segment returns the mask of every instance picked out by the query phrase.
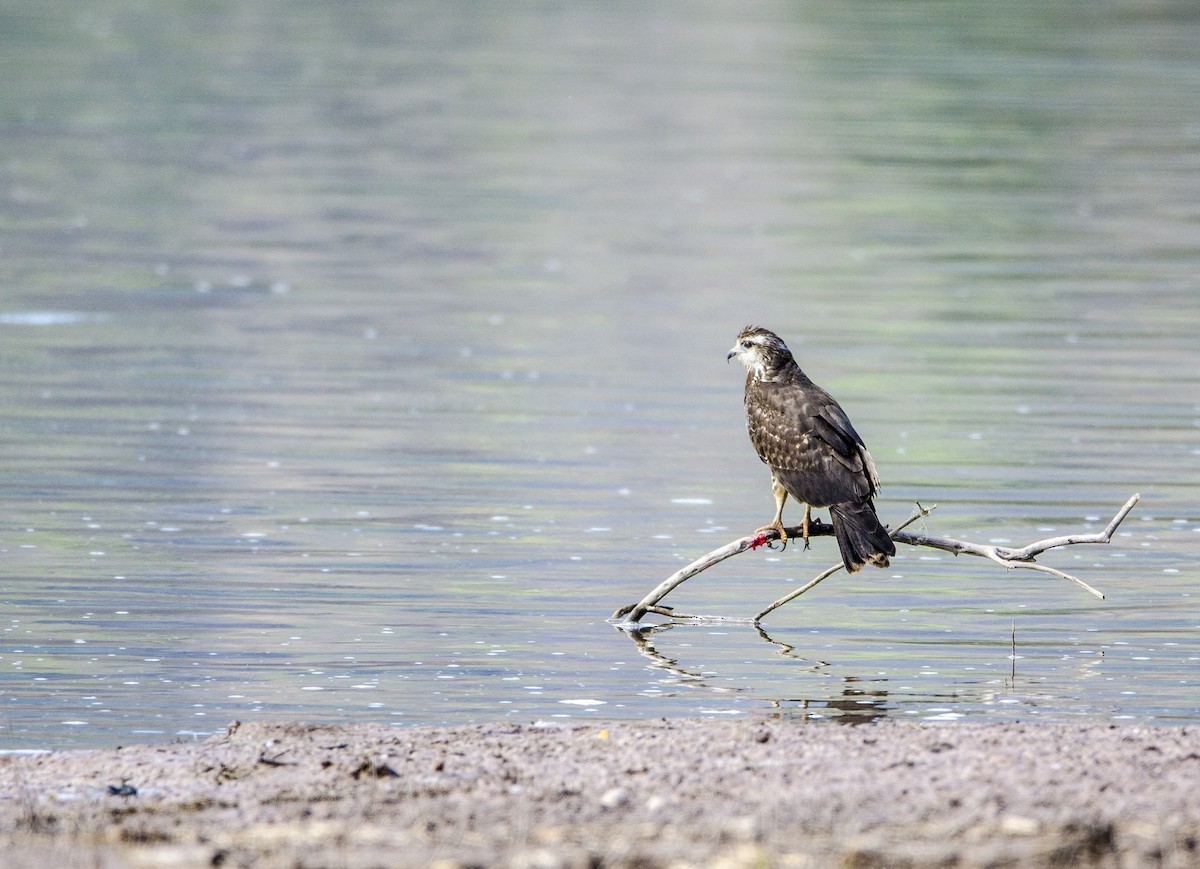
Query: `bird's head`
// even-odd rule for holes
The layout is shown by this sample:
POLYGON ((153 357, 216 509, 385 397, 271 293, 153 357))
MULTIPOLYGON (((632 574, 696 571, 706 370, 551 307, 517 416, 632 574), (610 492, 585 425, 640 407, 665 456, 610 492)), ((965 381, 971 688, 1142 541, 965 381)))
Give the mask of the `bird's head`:
POLYGON ((727 355, 727 361, 736 357, 758 380, 770 380, 781 370, 790 363, 794 364, 794 360, 790 351, 782 339, 772 332, 760 327, 748 326, 740 332, 734 345, 727 355))

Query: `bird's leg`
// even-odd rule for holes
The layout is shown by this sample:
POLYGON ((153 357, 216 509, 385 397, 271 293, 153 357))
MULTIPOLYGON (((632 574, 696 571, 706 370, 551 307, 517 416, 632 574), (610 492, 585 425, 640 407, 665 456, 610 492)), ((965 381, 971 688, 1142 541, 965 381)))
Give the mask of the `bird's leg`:
POLYGON ((776 503, 776 510, 772 523, 757 529, 756 533, 762 533, 773 530, 777 532, 784 548, 786 548, 788 538, 782 522, 782 511, 788 495, 787 490, 772 476, 772 488, 776 503))
POLYGON ((804 515, 802 522, 802 536, 804 543, 804 548, 806 551, 810 549, 809 540, 809 531, 811 519, 811 505, 806 504, 804 515))

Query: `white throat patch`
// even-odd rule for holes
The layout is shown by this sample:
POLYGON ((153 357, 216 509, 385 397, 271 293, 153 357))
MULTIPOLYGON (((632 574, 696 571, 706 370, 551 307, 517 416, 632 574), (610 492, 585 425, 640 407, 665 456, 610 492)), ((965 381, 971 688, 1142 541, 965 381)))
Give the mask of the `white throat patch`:
POLYGON ((758 346, 738 347, 736 353, 737 359, 753 376, 754 380, 761 382, 765 381, 767 376, 762 349, 758 346))

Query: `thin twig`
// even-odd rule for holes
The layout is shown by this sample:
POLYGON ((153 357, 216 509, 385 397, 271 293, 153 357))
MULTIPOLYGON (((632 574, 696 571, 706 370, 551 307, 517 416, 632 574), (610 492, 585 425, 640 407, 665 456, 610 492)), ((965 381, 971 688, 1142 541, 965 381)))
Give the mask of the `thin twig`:
MULTIPOLYGON (((755 616, 754 620, 757 622, 771 612, 803 594, 821 582, 843 569, 844 565, 840 562, 824 571, 804 586, 777 600, 755 616)), ((903 535, 903 529, 917 521, 929 515, 938 505, 932 505, 927 508, 917 503, 913 514, 893 531, 888 533, 895 540, 900 540, 903 535)))
MULTIPOLYGON (((1101 599, 1105 595, 1083 581, 1066 573, 1034 562, 1036 557, 1046 551, 1064 546, 1085 543, 1108 543, 1118 527, 1141 498, 1135 492, 1108 524, 1104 531, 1096 534, 1062 536, 1036 541, 1020 548, 978 544, 903 530, 916 521, 927 516, 935 507, 922 507, 919 503, 913 515, 890 533, 896 542, 959 554, 967 554, 989 559, 1008 569, 1031 569, 1068 580, 1101 599)), ((718 563, 747 550, 770 544, 779 538, 778 532, 770 530, 738 539, 700 558, 673 574, 637 603, 618 608, 611 618, 620 627, 636 629, 641 619, 649 612, 672 618, 700 619, 717 617, 685 616, 659 604, 664 597, 684 582, 718 563)), ((842 568, 840 563, 829 568, 801 588, 776 601, 753 618, 755 622, 779 607, 803 594, 842 568)), ((808 537, 833 535, 832 526, 818 521, 811 524, 808 530, 808 537)), ((802 532, 799 526, 786 528, 788 538, 799 538, 802 532)))
MULTIPOLYGON (((767 544, 778 538, 778 532, 772 530, 741 538, 703 556, 670 576, 636 604, 619 608, 611 618, 615 620, 621 620, 621 624, 635 624, 668 594, 678 586, 699 573, 733 556, 752 548, 767 544)), ((809 536, 828 536, 833 534, 832 526, 818 522, 812 522, 809 529, 809 536)), ((801 534, 800 526, 786 529, 789 538, 799 538, 801 534)))

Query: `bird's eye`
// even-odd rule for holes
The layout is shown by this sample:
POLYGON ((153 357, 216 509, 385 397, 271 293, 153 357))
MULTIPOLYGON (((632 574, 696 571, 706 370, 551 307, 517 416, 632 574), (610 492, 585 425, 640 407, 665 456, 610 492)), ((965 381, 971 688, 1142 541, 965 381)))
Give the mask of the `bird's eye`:
POLYGON ((752 346, 752 342, 749 340, 744 340, 740 343, 742 347, 748 349, 752 346))

